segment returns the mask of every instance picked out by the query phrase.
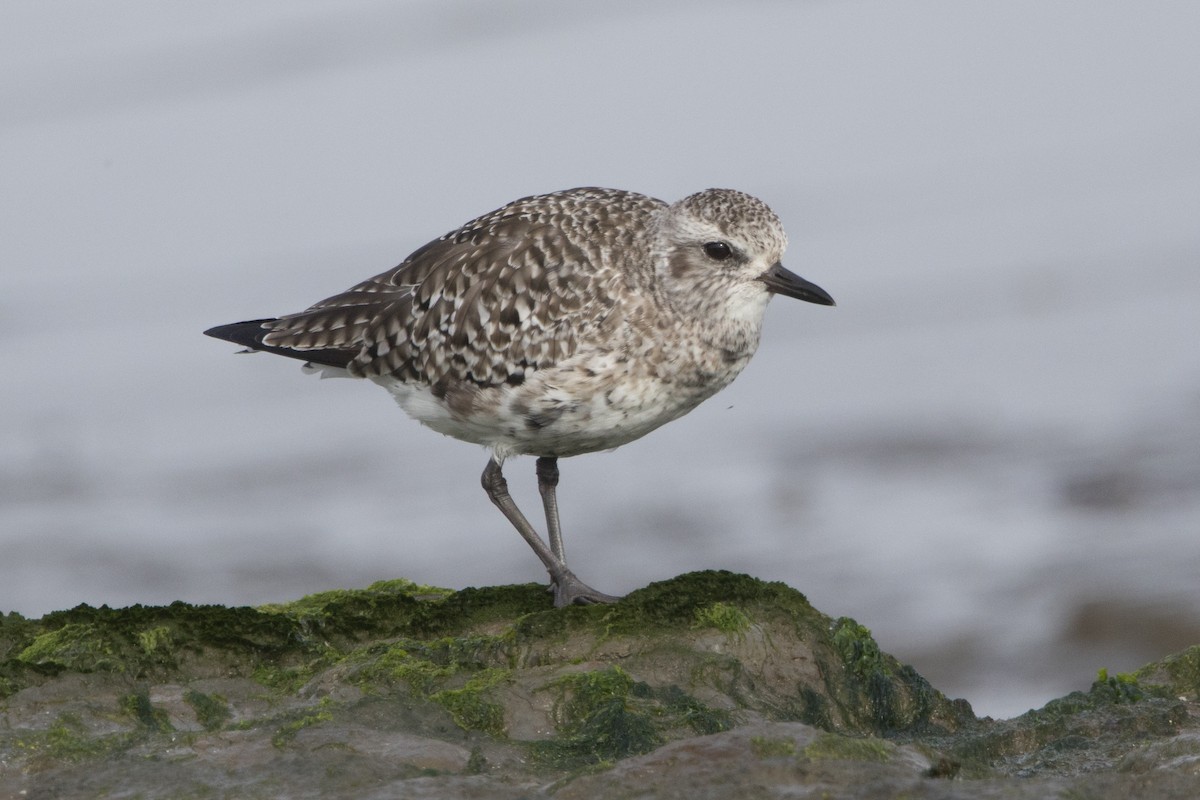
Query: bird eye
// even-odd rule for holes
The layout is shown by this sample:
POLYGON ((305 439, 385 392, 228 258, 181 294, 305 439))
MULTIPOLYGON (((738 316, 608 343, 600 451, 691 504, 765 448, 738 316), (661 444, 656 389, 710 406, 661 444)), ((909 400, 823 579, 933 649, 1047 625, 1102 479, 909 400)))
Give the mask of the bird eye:
POLYGON ((706 255, 713 260, 721 261, 729 258, 732 254, 732 249, 726 242, 720 241, 713 241, 704 243, 703 248, 706 255))

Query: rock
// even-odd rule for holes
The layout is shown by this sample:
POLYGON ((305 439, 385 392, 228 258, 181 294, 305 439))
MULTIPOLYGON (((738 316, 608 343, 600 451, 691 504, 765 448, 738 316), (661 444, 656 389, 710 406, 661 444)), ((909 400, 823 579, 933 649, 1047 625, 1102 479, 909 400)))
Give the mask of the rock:
POLYGON ((397 580, 255 609, 175 604, 166 607, 78 608, 29 621, 11 613, 0 621, 0 796, 35 798, 141 797, 446 798, 723 797, 1043 797, 1071 790, 1089 797, 1200 797, 1200 729, 1195 718, 1200 686, 1200 647, 1128 675, 1101 675, 1088 693, 1075 693, 1013 720, 977 719, 965 701, 947 699, 912 670, 878 649, 868 630, 848 618, 832 619, 814 610, 795 589, 724 572, 701 572, 645 587, 615 605, 552 609, 544 587, 530 585, 448 591, 397 580))

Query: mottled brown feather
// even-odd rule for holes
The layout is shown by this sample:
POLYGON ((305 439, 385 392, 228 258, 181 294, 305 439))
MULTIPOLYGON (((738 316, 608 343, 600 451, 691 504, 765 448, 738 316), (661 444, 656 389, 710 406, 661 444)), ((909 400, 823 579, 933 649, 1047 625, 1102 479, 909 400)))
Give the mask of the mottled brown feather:
POLYGON ((623 224, 622 216, 636 221, 665 206, 663 202, 632 192, 585 188, 518 200, 470 222, 417 250, 398 266, 299 312, 264 323, 263 343, 275 349, 356 351, 347 371, 358 377, 392 376, 406 382, 445 386, 447 380, 490 386, 519 382, 528 371, 549 367, 574 353, 578 342, 602 322, 614 306, 613 283, 635 277, 613 266, 613 253, 648 247, 643 224, 623 224))

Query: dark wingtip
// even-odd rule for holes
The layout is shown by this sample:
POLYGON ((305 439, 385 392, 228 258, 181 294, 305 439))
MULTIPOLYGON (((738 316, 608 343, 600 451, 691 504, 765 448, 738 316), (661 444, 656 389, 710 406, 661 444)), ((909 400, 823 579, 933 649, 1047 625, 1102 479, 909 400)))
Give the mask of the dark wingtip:
POLYGON ((268 331, 265 325, 277 321, 275 317, 216 326, 204 331, 204 335, 243 346, 251 350, 261 351, 318 364, 346 369, 358 351, 347 349, 295 349, 264 344, 263 340, 268 331))
POLYGON ((215 326, 204 331, 204 335, 230 342, 254 349, 262 349, 262 339, 266 332, 263 324, 275 321, 269 317, 264 319, 254 320, 215 326))

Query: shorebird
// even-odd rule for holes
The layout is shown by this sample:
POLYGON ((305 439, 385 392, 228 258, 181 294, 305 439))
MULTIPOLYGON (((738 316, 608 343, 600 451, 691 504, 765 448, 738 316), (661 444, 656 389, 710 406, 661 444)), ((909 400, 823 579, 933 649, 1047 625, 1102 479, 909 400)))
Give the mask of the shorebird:
POLYGON ((743 370, 758 346, 765 308, 775 293, 824 306, 835 304, 829 293, 781 266, 787 239, 780 220, 763 201, 731 189, 708 189, 671 204, 634 192, 597 188, 581 188, 522 198, 471 221, 416 250, 398 266, 297 313, 218 326, 204 333, 248 348, 304 360, 309 371, 368 379, 387 389, 407 414, 437 432, 488 448, 492 454, 482 474, 483 490, 539 557, 549 574, 555 606, 618 600, 586 585, 567 566, 557 506, 558 459, 622 446, 687 413, 728 384, 743 370), (536 455, 536 474, 549 540, 544 540, 512 500, 501 468, 508 456, 536 455))

